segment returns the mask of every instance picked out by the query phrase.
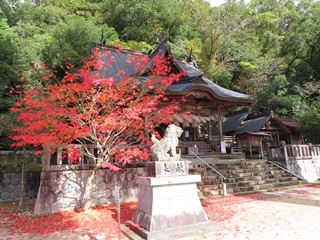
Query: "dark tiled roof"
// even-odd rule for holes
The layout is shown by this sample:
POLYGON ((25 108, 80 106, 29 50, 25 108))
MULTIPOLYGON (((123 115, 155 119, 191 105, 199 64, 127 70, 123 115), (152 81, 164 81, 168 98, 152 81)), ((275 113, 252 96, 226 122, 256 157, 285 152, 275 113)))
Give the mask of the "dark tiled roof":
POLYGON ((260 130, 264 125, 271 117, 271 115, 266 115, 268 116, 263 116, 256 118, 245 121, 245 123, 240 127, 238 129, 235 133, 235 135, 236 135, 248 132, 256 132, 260 130))
POLYGON ((201 72, 197 69, 193 63, 186 60, 174 58, 170 50, 170 46, 166 44, 159 45, 154 52, 149 55, 146 53, 128 50, 122 50, 112 47, 100 46, 101 54, 100 58, 102 62, 98 71, 101 75, 101 77, 113 77, 116 81, 120 81, 121 77, 118 74, 120 70, 126 74, 121 76, 140 76, 145 74, 149 68, 153 66, 155 57, 164 54, 171 57, 173 65, 178 72, 186 72, 187 76, 182 78, 177 82, 173 84, 166 90, 169 95, 185 95, 192 91, 205 91, 211 94, 215 98, 222 101, 231 102, 241 105, 249 105, 253 102, 249 95, 244 94, 227 89, 220 86, 205 78, 201 72))
MULTIPOLYGON (((244 111, 241 111, 233 114, 225 115, 227 116, 223 119, 222 124, 223 133, 231 133, 235 131, 240 125, 242 121, 246 118, 249 113, 248 109, 244 111)), ((212 134, 218 134, 218 127, 217 127, 213 129, 212 134)))

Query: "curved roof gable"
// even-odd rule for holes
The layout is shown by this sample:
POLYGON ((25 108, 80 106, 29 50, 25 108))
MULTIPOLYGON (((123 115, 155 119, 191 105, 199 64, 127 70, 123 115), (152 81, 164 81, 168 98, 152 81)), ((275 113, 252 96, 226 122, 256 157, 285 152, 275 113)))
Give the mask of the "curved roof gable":
POLYGON ((193 91, 203 91, 208 93, 215 99, 226 102, 242 105, 250 105, 253 101, 249 95, 244 94, 224 88, 214 83, 208 79, 197 69, 195 64, 191 61, 180 59, 176 59, 172 54, 169 45, 164 41, 160 42, 155 50, 149 54, 141 52, 115 48, 116 47, 104 46, 99 47, 101 54, 100 59, 102 63, 99 68, 98 72, 100 72, 102 77, 113 77, 117 81, 121 81, 121 78, 118 73, 120 71, 128 76, 138 77, 147 76, 150 72, 150 68, 154 68, 154 63, 156 56, 164 55, 169 58, 172 66, 171 67, 172 71, 176 73, 186 72, 186 76, 181 78, 179 81, 174 83, 166 89, 168 95, 175 95, 179 96, 183 95, 187 95, 193 91))
POLYGON ((235 132, 235 136, 236 135, 248 132, 256 132, 260 130, 264 125, 271 117, 270 115, 266 115, 268 116, 264 116, 248 120, 235 132))
MULTIPOLYGON (((245 109, 228 115, 223 119, 222 124, 222 129, 224 134, 227 133, 232 133, 237 130, 237 129, 243 121, 249 114, 249 110, 245 109)), ((212 134, 218 134, 219 132, 218 126, 212 130, 212 134)))

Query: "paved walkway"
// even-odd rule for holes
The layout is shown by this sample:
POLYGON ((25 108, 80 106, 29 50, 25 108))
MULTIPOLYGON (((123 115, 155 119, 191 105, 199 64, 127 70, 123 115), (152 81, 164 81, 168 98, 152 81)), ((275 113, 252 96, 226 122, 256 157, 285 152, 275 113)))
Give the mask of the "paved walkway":
MULTIPOLYGON (((320 187, 304 187, 288 191, 267 193, 262 194, 248 195, 208 201, 204 207, 206 210, 210 219, 218 225, 223 227, 219 228, 209 234, 203 234, 197 237, 192 237, 182 238, 185 240, 196 240, 205 239, 209 240, 224 239, 228 240, 235 239, 264 240, 262 239, 285 240, 311 240, 320 238, 320 187)), ((5 227, 8 222, 4 219, 0 219, 0 240, 16 240, 33 239, 37 240, 44 239, 69 239, 73 240, 92 239, 118 239, 117 236, 95 235, 94 236, 87 233, 66 231, 52 233, 48 235, 34 236, 27 234, 8 235, 5 227)))
POLYGON ((237 201, 238 203, 231 206, 229 211, 235 211, 233 217, 221 222, 228 228, 215 233, 215 236, 206 239, 244 239, 261 240, 265 239, 282 240, 307 240, 320 239, 320 188, 308 188, 300 188, 290 191, 267 193, 256 196, 241 196, 237 201), (240 199, 243 199, 242 204, 240 199))

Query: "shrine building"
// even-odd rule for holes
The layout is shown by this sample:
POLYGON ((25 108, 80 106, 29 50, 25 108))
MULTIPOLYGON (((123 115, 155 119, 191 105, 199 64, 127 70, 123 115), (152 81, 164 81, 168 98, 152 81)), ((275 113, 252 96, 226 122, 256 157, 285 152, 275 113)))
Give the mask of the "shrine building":
MULTIPOLYGON (((169 60, 171 72, 176 74, 183 73, 187 73, 176 82, 166 88, 166 95, 171 99, 179 99, 183 96, 186 101, 180 104, 181 111, 171 118, 172 123, 183 128, 183 133, 179 140, 182 153, 187 153, 188 147, 197 146, 197 152, 202 152, 219 151, 219 145, 223 140, 222 119, 229 109, 238 106, 250 106, 254 100, 248 95, 224 88, 214 83, 200 72, 195 63, 190 56, 186 59, 175 58, 170 49, 170 45, 166 43, 166 38, 157 45, 156 49, 147 53, 98 44, 96 46, 101 54, 101 59, 104 64, 108 64, 107 71, 103 66, 98 70, 103 77, 112 77, 117 81, 121 80, 118 74, 119 71, 125 72, 127 76, 136 76, 141 79, 150 77, 151 71, 147 71, 154 66, 154 61, 157 56, 163 56, 169 60), (211 137, 212 127, 211 121, 218 124, 220 130, 218 135, 221 142, 215 145, 211 137), (200 124, 205 131, 200 132, 200 124), (182 114, 187 111, 190 115, 182 114)), ((165 127, 158 130, 160 134, 165 127)))

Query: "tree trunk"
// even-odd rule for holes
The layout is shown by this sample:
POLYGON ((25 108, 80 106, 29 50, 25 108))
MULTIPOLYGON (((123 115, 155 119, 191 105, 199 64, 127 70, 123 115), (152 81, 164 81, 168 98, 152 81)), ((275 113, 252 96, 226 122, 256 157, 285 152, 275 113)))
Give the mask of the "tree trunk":
POLYGON ((25 185, 24 182, 25 169, 26 153, 26 149, 24 146, 23 153, 23 159, 21 171, 21 195, 17 211, 21 210, 23 202, 25 189, 24 186, 25 185))
POLYGON ((21 176, 21 195, 18 207, 18 209, 16 210, 20 211, 23 203, 24 193, 25 189, 24 188, 24 177, 25 173, 24 168, 24 164, 22 165, 21 176))
POLYGON ((96 175, 98 170, 101 168, 101 164, 97 164, 94 168, 91 175, 90 176, 86 185, 85 192, 84 205, 83 207, 84 211, 88 211, 91 207, 92 201, 92 191, 93 181, 96 175))

